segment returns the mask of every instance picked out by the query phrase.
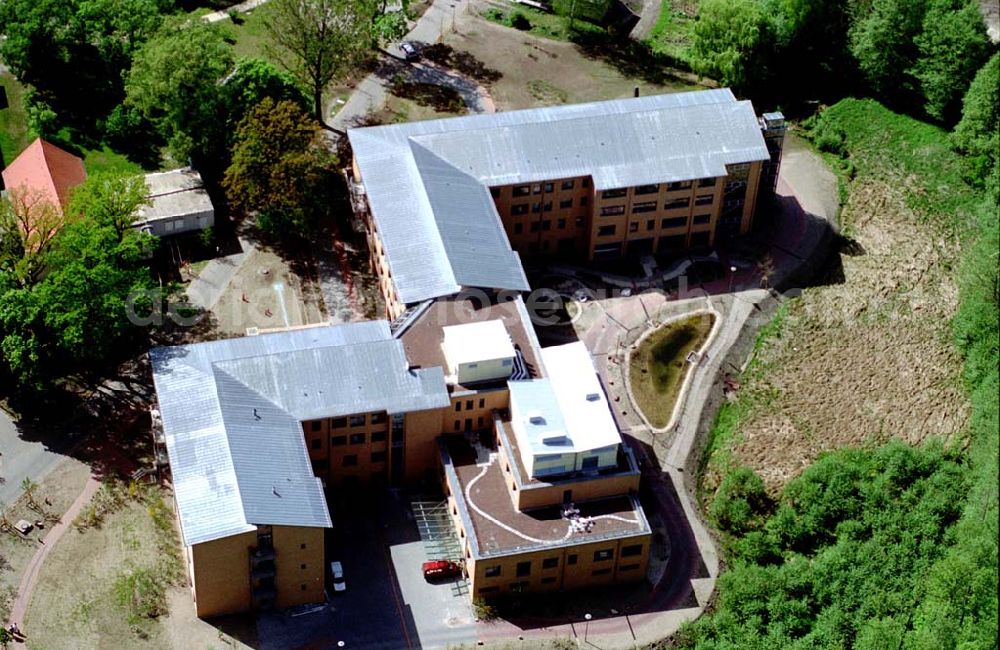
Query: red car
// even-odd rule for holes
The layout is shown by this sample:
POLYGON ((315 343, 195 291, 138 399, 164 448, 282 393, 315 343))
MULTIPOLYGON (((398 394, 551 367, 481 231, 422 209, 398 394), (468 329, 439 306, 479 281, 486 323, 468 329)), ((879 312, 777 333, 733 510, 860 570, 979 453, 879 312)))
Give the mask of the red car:
POLYGON ((434 580, 454 577, 462 575, 463 570, 461 566, 454 562, 446 560, 434 560, 422 564, 422 570, 426 580, 434 580))

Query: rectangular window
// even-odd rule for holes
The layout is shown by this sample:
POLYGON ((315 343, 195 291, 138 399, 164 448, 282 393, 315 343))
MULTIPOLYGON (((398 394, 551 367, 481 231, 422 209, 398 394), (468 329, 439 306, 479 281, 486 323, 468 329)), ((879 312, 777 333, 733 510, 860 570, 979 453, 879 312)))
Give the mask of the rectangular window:
POLYGON ((642 554, 643 546, 644 545, 639 544, 635 545, 623 546, 621 550, 621 557, 632 557, 637 556, 642 554))
POLYGON ((665 203, 664 208, 668 210, 673 209, 686 208, 690 206, 690 197, 685 197, 683 198, 670 200, 665 203))
POLYGON ((629 233, 633 233, 638 231, 638 226, 639 226, 638 222, 633 222, 629 224, 629 233))
POLYGON ((575 185, 575 181, 573 180, 566 180, 561 183, 561 189, 565 190, 569 190, 573 189, 575 185))
POLYGON ((461 411, 462 403, 461 401, 456 401, 455 406, 455 410, 456 412, 460 412, 461 411))
POLYGON ((637 203, 633 204, 632 213, 643 213, 656 211, 657 207, 657 203, 654 200, 649 202, 645 202, 637 203))
POLYGON ((534 202, 531 207, 531 211, 534 213, 540 213, 542 210, 542 203, 540 202, 534 202))
POLYGON ((612 216, 623 215, 625 212, 625 206, 606 206, 601 208, 600 213, 601 216, 612 216))
POLYGON ((340 446, 345 446, 347 443, 347 437, 342 435, 340 436, 335 436, 331 437, 331 446, 335 447, 340 446))
POLYGON ((661 227, 665 229, 680 227, 686 226, 688 222, 688 217, 676 217, 674 218, 668 218, 662 219, 661 223, 661 227))
POLYGON ((513 188, 512 194, 514 197, 518 197, 529 196, 530 192, 529 186, 525 185, 517 186, 513 188))
POLYGON ((627 192, 627 188, 620 188, 607 190, 602 191, 601 195, 603 199, 607 199, 620 198, 626 196, 627 192))
POLYGON ((601 576, 610 574, 612 570, 609 568, 602 569, 596 569, 592 572, 592 576, 601 576))
POLYGON ((356 434, 351 434, 349 438, 350 445, 364 444, 367 436, 363 433, 358 433, 356 434))
POLYGON ((511 367, 513 364, 513 359, 503 359, 501 365, 504 367, 511 367))
POLYGON ((553 557, 551 558, 546 558, 542 560, 542 569, 548 569, 557 568, 559 564, 559 560, 558 557, 553 557))
POLYGON ((321 439, 313 439, 311 442, 311 448, 315 450, 321 449, 321 443, 322 443, 321 439))
POLYGON ((515 204, 511 206, 510 213, 515 216, 527 214, 529 210, 529 206, 526 202, 521 204, 515 204))
POLYGON ((566 225, 566 220, 565 218, 561 218, 557 220, 557 230, 561 230, 565 229, 566 225))
POLYGON ((598 236, 610 236, 615 234, 616 230, 616 225, 609 225, 607 226, 601 226, 598 230, 598 236))
POLYGON ((371 433, 371 442, 384 442, 386 439, 386 431, 376 431, 371 433))
POLYGON ((461 421, 459 420, 455 420, 453 426, 453 430, 455 431, 459 431, 461 427, 461 421))
POLYGON ((540 223, 538 222, 534 222, 530 224, 530 232, 535 233, 539 232, 540 228, 540 223))
POLYGON ((626 572, 636 570, 639 568, 640 564, 631 564, 627 565, 619 566, 619 572, 626 572))
POLYGON ((379 451, 377 452, 372 452, 370 457, 372 463, 384 462, 386 459, 386 451, 379 451))
POLYGON ((565 209, 570 208, 573 206, 573 200, 571 199, 565 199, 567 200, 562 200, 559 202, 559 206, 561 209, 565 209))
POLYGON ((357 466, 358 462, 358 458, 357 455, 351 454, 352 455, 347 455, 343 457, 343 467, 350 467, 357 466))
POLYGON ((546 201, 543 206, 543 210, 546 212, 552 211, 553 207, 553 205, 552 201, 546 201))
POLYGON ((534 184, 532 187, 532 193, 535 194, 539 194, 542 192, 542 188, 541 184, 534 184))
POLYGON ((315 431, 319 431, 321 428, 321 421, 316 420, 311 422, 311 430, 315 432, 315 431))
POLYGON ((514 225, 514 234, 522 234, 523 232, 523 224, 521 223, 517 223, 515 224, 514 225))
POLYGON ((651 219, 646 221, 646 230, 648 231, 652 231, 655 227, 655 219, 651 219))
POLYGON ((713 187, 716 185, 716 178, 702 178, 704 179, 699 179, 698 184, 698 188, 713 187))
POLYGON ((603 549, 594 552, 593 561, 605 561, 613 558, 614 554, 614 549, 603 549))
POLYGON ((652 184, 650 185, 640 185, 635 188, 635 194, 637 195, 656 194, 659 190, 659 186, 656 184, 652 184))
POLYGON ((478 406, 480 409, 485 408, 485 400, 484 398, 480 398, 479 401, 478 406))
POLYGON ((589 202, 589 197, 585 196, 584 196, 580 198, 580 206, 587 206, 589 202))
POLYGON ((578 556, 575 554, 570 554, 567 558, 567 565, 574 565, 576 564, 578 560, 578 556))
POLYGON ((551 183, 545 183, 543 187, 543 192, 548 193, 552 192, 554 188, 553 183, 549 182, 551 183))
POLYGON ((474 408, 474 400, 467 400, 465 403, 465 408, 466 410, 470 410, 474 408))
POLYGON ((346 417, 331 418, 330 425, 333 428, 342 428, 346 426, 347 422, 346 417))
POLYGON ((370 423, 374 425, 375 424, 380 424, 386 421, 386 413, 373 413, 370 417, 370 423))
POLYGON ((485 587, 478 589, 478 593, 482 595, 487 594, 493 594, 499 592, 500 588, 499 586, 493 586, 489 587, 485 587))
POLYGON ((366 422, 366 415, 355 415, 349 417, 349 427, 355 427, 364 426, 366 422))
POLYGON ((531 561, 526 561, 517 563, 516 568, 516 577, 525 577, 530 575, 531 571, 531 561))
POLYGON ((582 179, 582 187, 586 188, 590 186, 590 181, 589 177, 586 177, 582 179))
POLYGON ((708 224, 711 220, 711 214, 703 214, 701 215, 695 215, 693 218, 693 223, 697 225, 708 224))
POLYGON ((681 181, 669 183, 668 187, 668 191, 676 191, 680 190, 689 189, 692 187, 692 181, 681 181))
POLYGON ((494 565, 485 568, 484 575, 486 577, 497 577, 501 575, 501 565, 494 565))
POLYGON ((713 195, 700 195, 696 197, 695 204, 697 206, 711 205, 713 203, 714 197, 713 195))
POLYGON ((551 230, 551 220, 545 220, 541 222, 542 224, 542 231, 547 231, 551 230))
POLYGON ((581 216, 575 218, 575 224, 577 227, 581 227, 585 225, 585 217, 581 216))

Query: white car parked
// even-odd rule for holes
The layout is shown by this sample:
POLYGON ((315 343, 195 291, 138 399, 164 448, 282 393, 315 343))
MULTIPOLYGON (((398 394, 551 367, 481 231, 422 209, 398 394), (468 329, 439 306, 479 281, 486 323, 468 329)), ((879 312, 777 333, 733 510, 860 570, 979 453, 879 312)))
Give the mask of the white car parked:
POLYGON ((344 579, 344 573, 342 565, 340 561, 334 561, 330 563, 330 571, 332 579, 334 592, 346 592, 346 583, 344 579))

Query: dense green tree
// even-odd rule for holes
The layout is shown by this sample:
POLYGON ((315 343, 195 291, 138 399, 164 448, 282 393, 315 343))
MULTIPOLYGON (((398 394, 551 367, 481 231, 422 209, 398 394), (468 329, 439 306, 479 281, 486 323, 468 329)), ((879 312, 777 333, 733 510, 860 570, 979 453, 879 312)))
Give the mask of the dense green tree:
POLYGON ((331 83, 343 76, 370 51, 375 5, 369 1, 345 0, 273 0, 265 22, 265 27, 272 41, 271 55, 309 91, 315 119, 324 125, 323 93, 331 83))
POLYGON ((170 146, 171 152, 178 162, 209 163, 223 156, 225 112, 220 83, 233 66, 232 53, 219 30, 211 25, 186 21, 169 22, 137 52, 126 83, 127 103, 135 108, 156 127, 170 146))
POLYGON ((983 20, 976 0, 930 0, 929 8, 924 18, 923 29, 916 42, 919 50, 919 57, 911 71, 919 81, 922 93, 925 99, 924 107, 928 115, 943 122, 954 123, 958 118, 962 99, 974 76, 989 57, 989 47, 983 20))
POLYGON ((248 214, 256 214, 259 226, 271 236, 284 239, 307 238, 317 229, 320 220, 328 215, 331 203, 330 188, 336 160, 330 152, 320 129, 297 104, 289 101, 275 102, 268 97, 248 113, 238 129, 230 167, 226 170, 223 182, 227 197, 235 209, 248 214))
POLYGON ((699 7, 699 19, 695 26, 692 50, 692 60, 695 71, 702 75, 715 79, 724 85, 731 86, 738 91, 747 91, 755 72, 752 68, 760 52, 761 38, 766 28, 762 9, 758 0, 704 0, 699 7))
POLYGON ((954 129, 953 140, 958 150, 966 155, 972 169, 972 177, 975 182, 987 185, 994 199, 1000 202, 1000 135, 1000 53, 995 53, 983 67, 979 70, 965 94, 961 119, 954 129))
POLYGON ((228 126, 234 132, 249 111, 265 98, 270 98, 276 103, 283 101, 292 101, 305 110, 307 106, 307 99, 292 77, 265 60, 252 58, 239 60, 232 74, 225 80, 224 93, 228 126))
POLYGON ((775 49, 780 51, 781 78, 780 85, 783 94, 792 94, 795 99, 810 99, 836 97, 851 87, 854 70, 847 46, 851 15, 850 3, 843 0, 763 0, 768 21, 777 35, 775 49))
POLYGON ((123 240, 138 216, 138 212, 141 207, 149 204, 148 189, 143 178, 139 176, 129 176, 108 172, 90 175, 85 182, 74 189, 68 211, 71 216, 82 219, 88 219, 99 226, 110 226, 114 231, 119 242, 123 240))
POLYGON ((390 4, 389 0, 367 0, 376 3, 370 13, 372 17, 371 30, 371 36, 373 44, 376 48, 379 44, 397 41, 405 36, 408 31, 409 11, 409 0, 404 0, 397 4, 390 4))
POLYGON ((868 9, 856 17, 850 30, 850 50, 857 62, 859 70, 872 90, 887 100, 905 101, 912 93, 912 79, 902 72, 909 69, 914 63, 918 55, 915 39, 921 33, 928 0, 872 0, 868 9))
POLYGON ((716 526, 722 531, 736 535, 741 535, 753 529, 759 528, 771 505, 761 478, 749 468, 741 467, 727 473, 722 482, 710 507, 710 514, 716 526))
POLYGON ((161 12, 170 9, 170 0, 5 0, 0 7, 0 55, 19 79, 34 88, 31 103, 59 118, 61 123, 93 134, 100 121, 123 98, 123 76, 129 67, 136 48, 154 31, 161 21, 161 12))

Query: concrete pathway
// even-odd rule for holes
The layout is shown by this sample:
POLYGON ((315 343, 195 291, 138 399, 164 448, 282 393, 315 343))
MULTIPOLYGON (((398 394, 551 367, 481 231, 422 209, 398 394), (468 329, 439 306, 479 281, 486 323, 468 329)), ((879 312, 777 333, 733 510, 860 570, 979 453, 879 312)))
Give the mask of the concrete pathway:
MULTIPOLYGON (((343 131, 354 125, 366 115, 381 108, 385 102, 387 93, 386 89, 387 75, 372 73, 359 82, 354 91, 344 104, 334 106, 335 114, 328 115, 327 123, 336 130, 343 131)), ((418 20, 402 40, 431 44, 438 42, 447 29, 454 29, 456 17, 468 11, 469 0, 436 0, 418 20)), ((395 56, 402 58, 397 45, 387 46, 386 51, 395 56)), ((326 111, 332 111, 329 106, 326 111)))
POLYGON ((214 307, 253 247, 250 243, 241 237, 239 241, 242 252, 210 260, 202 270, 198 277, 191 281, 186 293, 192 306, 208 311, 214 307))
POLYGON ((22 630, 28 632, 24 627, 24 616, 29 605, 43 564, 49 554, 67 530, 71 527, 74 520, 100 487, 100 482, 92 475, 88 480, 82 492, 70 506, 60 519, 50 530, 28 564, 21 579, 16 596, 11 609, 10 623, 17 623, 22 630))
POLYGON ((250 11, 266 3, 269 0, 245 0, 245 1, 234 5, 226 9, 213 12, 202 17, 202 20, 208 23, 213 23, 225 20, 230 19, 229 12, 234 11, 245 13, 250 11))

